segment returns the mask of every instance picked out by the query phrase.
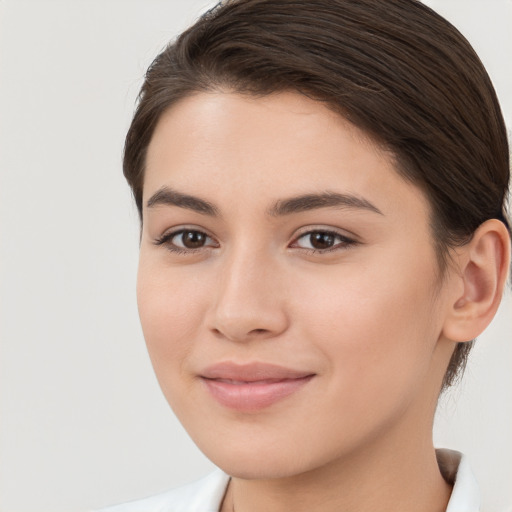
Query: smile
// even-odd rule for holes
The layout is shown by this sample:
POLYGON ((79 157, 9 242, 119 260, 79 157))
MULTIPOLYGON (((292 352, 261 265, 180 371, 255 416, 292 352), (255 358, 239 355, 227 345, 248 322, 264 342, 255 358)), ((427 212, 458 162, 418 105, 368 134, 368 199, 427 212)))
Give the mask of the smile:
POLYGON ((241 365, 227 362, 218 364, 208 368, 202 373, 201 378, 210 394, 219 403, 228 408, 247 412, 261 410, 297 392, 316 375, 310 372, 303 372, 278 366, 260 363, 241 365))

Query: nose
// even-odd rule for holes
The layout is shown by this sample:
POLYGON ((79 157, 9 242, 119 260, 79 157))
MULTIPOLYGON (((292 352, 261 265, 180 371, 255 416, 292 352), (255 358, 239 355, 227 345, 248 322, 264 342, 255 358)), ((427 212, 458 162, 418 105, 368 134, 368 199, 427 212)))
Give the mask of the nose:
POLYGON ((280 273, 275 262, 268 258, 242 250, 228 258, 222 265, 218 278, 219 282, 210 312, 209 325, 211 330, 217 335, 233 341, 241 342, 256 339, 266 339, 275 337, 284 332, 288 326, 288 318, 286 310, 286 302, 283 284, 278 277, 280 273))

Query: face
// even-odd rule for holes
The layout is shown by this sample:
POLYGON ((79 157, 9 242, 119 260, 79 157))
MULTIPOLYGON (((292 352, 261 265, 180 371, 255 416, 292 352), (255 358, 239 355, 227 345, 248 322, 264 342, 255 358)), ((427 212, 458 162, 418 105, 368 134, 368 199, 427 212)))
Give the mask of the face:
POLYGON ((378 148, 363 133, 319 103, 292 92, 257 98, 221 92, 197 94, 180 101, 161 117, 148 150, 144 189, 143 227, 138 278, 138 300, 141 321, 150 356, 165 397, 193 439, 211 460, 232 475, 248 478, 289 476, 353 460, 370 449, 398 449, 414 437, 430 436, 431 421, 447 356, 439 347, 445 304, 429 227, 429 206, 421 191, 398 176, 390 154, 378 148))

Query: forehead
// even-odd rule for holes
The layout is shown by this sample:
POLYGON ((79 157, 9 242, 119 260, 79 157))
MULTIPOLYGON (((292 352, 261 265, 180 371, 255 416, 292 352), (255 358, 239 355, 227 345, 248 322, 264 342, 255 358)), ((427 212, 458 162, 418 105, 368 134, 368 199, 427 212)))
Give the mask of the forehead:
POLYGON ((183 154, 190 158, 208 153, 217 158, 224 152, 231 151, 230 158, 236 157, 236 149, 245 150, 242 156, 244 169, 257 156, 257 162, 266 157, 290 161, 294 155, 298 158, 312 152, 318 159, 322 156, 316 150, 324 149, 331 143, 339 147, 342 143, 346 158, 350 157, 351 149, 361 145, 369 153, 383 152, 365 133, 331 110, 324 104, 296 92, 280 92, 261 97, 225 92, 204 92, 185 97, 163 113, 157 125, 148 149, 147 167, 151 168, 157 157, 172 149, 175 157, 183 154))
POLYGON ((283 197, 330 189, 365 197, 372 202, 378 201, 383 207, 392 210, 397 204, 397 198, 404 204, 408 201, 421 206, 427 215, 428 207, 421 191, 401 178, 396 170, 393 155, 383 149, 362 131, 321 103, 294 92, 285 92, 261 97, 218 92, 195 94, 180 101, 163 114, 156 128, 148 149, 144 187, 144 201, 162 186, 183 189, 192 194, 208 196, 223 203, 238 203, 244 207, 257 196, 263 203, 283 197))

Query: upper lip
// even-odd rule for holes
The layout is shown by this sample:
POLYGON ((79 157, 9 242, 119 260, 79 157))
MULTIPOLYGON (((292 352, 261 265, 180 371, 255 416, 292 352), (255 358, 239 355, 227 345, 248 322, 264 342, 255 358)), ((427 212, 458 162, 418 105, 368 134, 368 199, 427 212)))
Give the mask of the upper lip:
POLYGON ((273 364, 260 362, 254 362, 241 364, 228 361, 212 364, 200 372, 200 376, 207 379, 223 379, 236 381, 253 382, 272 379, 273 380, 298 379, 314 375, 314 372, 308 371, 298 370, 273 364))

